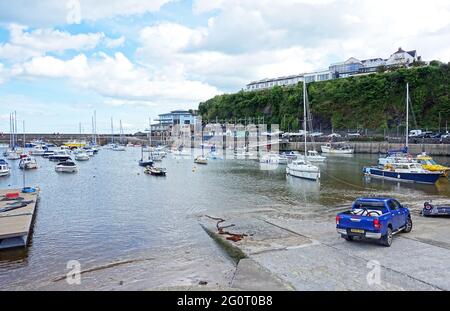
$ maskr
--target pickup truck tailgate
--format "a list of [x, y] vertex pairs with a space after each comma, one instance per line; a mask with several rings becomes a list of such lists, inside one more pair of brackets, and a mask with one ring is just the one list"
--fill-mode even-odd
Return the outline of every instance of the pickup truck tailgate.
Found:
[[374, 217], [365, 216], [351, 215], [346, 215], [341, 214], [340, 217], [339, 223], [339, 227], [343, 229], [352, 229], [369, 230], [373, 230], [375, 229], [373, 223]]

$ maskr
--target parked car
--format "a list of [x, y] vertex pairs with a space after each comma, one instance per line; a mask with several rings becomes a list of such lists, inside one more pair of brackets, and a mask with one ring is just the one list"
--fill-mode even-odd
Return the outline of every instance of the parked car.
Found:
[[343, 137], [339, 134], [337, 133], [333, 133], [327, 136], [329, 138], [339, 138]]
[[409, 135], [407, 136], [412, 137], [417, 137], [421, 135], [422, 134], [422, 130], [410, 130]]
[[356, 138], [361, 137], [361, 134], [359, 133], [347, 133], [347, 137], [352, 138]]
[[401, 205], [396, 199], [390, 198], [359, 198], [353, 202], [351, 210], [341, 213], [336, 216], [336, 230], [342, 237], [348, 241], [352, 241], [356, 238], [363, 239], [374, 239], [379, 240], [382, 245], [389, 247], [391, 246], [394, 235], [400, 232], [407, 233], [411, 231], [413, 225], [409, 209], [405, 206]]

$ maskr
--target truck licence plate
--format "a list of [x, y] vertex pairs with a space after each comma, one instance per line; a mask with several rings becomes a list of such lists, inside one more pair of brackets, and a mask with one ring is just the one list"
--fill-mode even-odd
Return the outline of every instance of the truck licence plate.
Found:
[[364, 230], [358, 229], [352, 229], [350, 230], [353, 234], [354, 233], [364, 234]]

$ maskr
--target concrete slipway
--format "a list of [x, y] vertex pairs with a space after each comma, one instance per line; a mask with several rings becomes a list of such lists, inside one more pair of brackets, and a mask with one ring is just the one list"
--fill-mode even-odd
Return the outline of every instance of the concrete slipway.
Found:
[[[207, 217], [201, 217], [200, 223], [209, 234], [220, 241], [226, 248], [233, 249], [235, 254], [241, 252], [245, 258], [240, 260], [230, 288], [248, 290], [450, 290], [450, 270], [447, 266], [450, 262], [450, 219], [435, 219], [425, 218], [419, 215], [420, 202], [412, 204], [414, 228], [411, 233], [395, 235], [392, 247], [387, 248], [371, 241], [362, 241], [348, 242], [338, 236], [335, 230], [334, 210], [324, 215], [303, 215], [280, 212], [275, 209], [268, 209], [254, 213], [242, 214], [215, 215], [227, 220], [222, 226], [235, 224], [234, 227], [227, 228], [228, 232], [249, 234], [243, 240], [236, 242], [225, 240], [226, 236], [217, 234], [216, 222]], [[379, 261], [380, 282], [367, 282], [368, 273], [374, 270], [372, 264]]]

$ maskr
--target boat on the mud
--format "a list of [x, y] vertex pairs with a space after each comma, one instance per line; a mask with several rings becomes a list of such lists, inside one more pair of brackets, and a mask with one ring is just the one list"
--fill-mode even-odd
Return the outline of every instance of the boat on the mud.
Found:
[[156, 176], [165, 176], [166, 174], [166, 170], [165, 168], [157, 167], [147, 167], [144, 171], [144, 173]]
[[194, 159], [194, 163], [196, 164], [200, 164], [204, 165], [208, 164], [208, 161], [206, 157], [201, 155], [199, 156], [198, 156]]

